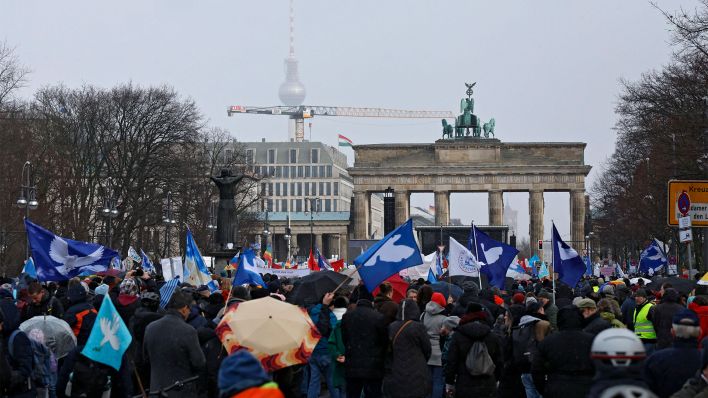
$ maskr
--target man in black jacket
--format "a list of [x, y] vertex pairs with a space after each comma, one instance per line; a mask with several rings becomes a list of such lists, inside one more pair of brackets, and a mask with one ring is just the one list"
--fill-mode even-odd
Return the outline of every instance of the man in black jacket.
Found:
[[387, 332], [383, 315], [375, 310], [371, 301], [366, 299], [359, 299], [355, 309], [345, 313], [342, 319], [342, 336], [345, 347], [345, 373], [347, 388], [346, 397], [360, 397], [363, 389], [365, 398], [377, 398], [381, 396], [381, 388], [384, 371], [384, 358], [388, 341]]
[[42, 285], [37, 282], [32, 282], [28, 287], [29, 302], [24, 307], [21, 316], [21, 320], [24, 321], [36, 316], [43, 315], [51, 315], [61, 319], [63, 316], [64, 311], [60, 300], [50, 294]]
[[583, 331], [591, 334], [594, 336], [602, 331], [611, 327], [610, 323], [602, 318], [599, 313], [595, 301], [589, 298], [585, 298], [578, 301], [577, 306], [584, 319], [583, 326]]

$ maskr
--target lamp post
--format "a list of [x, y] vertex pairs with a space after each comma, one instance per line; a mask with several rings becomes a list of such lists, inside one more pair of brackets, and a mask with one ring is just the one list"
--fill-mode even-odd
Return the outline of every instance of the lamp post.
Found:
[[166, 198], [166, 205], [163, 211], [163, 217], [162, 221], [165, 226], [165, 255], [168, 257], [171, 271], [172, 278], [176, 277], [175, 276], [175, 271], [173, 261], [170, 255], [170, 230], [171, 226], [175, 225], [177, 221], [173, 218], [172, 199], [172, 192], [168, 190]]
[[315, 197], [311, 198], [306, 198], [308, 205], [309, 203], [310, 223], [310, 252], [314, 252], [314, 214], [320, 212], [320, 208], [321, 202], [320, 198]]
[[210, 246], [213, 250], [214, 246], [215, 234], [217, 227], [216, 222], [217, 202], [210, 202], [210, 207], [209, 218], [207, 228], [210, 232]]
[[106, 237], [106, 243], [108, 247], [112, 247], [112, 219], [116, 218], [120, 214], [116, 206], [117, 201], [115, 197], [114, 192], [112, 185], [112, 181], [109, 179], [108, 187], [105, 193], [103, 207], [99, 209], [99, 214], [105, 219]]
[[290, 261], [291, 253], [291, 241], [292, 237], [290, 225], [290, 219], [289, 214], [286, 218], [286, 222], [285, 233], [284, 238], [286, 242], [287, 251], [286, 262]]
[[[25, 219], [29, 218], [29, 210], [35, 210], [38, 206], [38, 202], [36, 198], [36, 186], [34, 183], [32, 176], [32, 166], [30, 161], [26, 161], [23, 166], [22, 170], [21, 179], [22, 182], [20, 194], [16, 202], [18, 207], [25, 210]], [[25, 252], [26, 254], [25, 259], [29, 258], [29, 240], [28, 236], [25, 242]]]

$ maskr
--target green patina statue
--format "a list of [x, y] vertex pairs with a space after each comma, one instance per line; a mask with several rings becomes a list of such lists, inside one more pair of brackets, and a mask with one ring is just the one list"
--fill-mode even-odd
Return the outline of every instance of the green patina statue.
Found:
[[466, 89], [467, 98], [462, 99], [460, 105], [460, 115], [456, 117], [454, 126], [450, 125], [445, 119], [442, 120], [443, 130], [443, 139], [460, 139], [471, 136], [474, 138], [481, 138], [483, 130], [484, 132], [484, 138], [489, 138], [490, 134], [494, 137], [494, 132], [495, 122], [493, 118], [487, 123], [482, 124], [479, 117], [474, 114], [474, 109], [473, 88], [477, 82], [471, 84], [465, 83], [467, 90]]

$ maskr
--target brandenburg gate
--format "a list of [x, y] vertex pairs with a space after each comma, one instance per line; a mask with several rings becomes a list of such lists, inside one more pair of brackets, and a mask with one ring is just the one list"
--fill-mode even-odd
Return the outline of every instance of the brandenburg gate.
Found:
[[468, 85], [468, 98], [462, 100], [461, 114], [457, 119], [454, 127], [443, 121], [443, 139], [427, 144], [379, 144], [354, 146], [355, 161], [349, 172], [354, 181], [354, 206], [353, 229], [354, 239], [366, 239], [370, 208], [370, 195], [375, 192], [383, 192], [389, 187], [394, 189], [396, 225], [400, 225], [409, 218], [410, 193], [415, 192], [434, 192], [435, 225], [449, 225], [450, 192], [488, 192], [489, 225], [503, 225], [503, 192], [529, 192], [530, 240], [533, 249], [535, 242], [543, 239], [544, 192], [570, 192], [571, 239], [576, 249], [584, 248], [585, 196], [585, 179], [592, 167], [584, 163], [585, 143], [524, 143], [506, 143], [489, 136], [494, 134], [494, 119], [482, 125], [473, 113], [472, 85]]

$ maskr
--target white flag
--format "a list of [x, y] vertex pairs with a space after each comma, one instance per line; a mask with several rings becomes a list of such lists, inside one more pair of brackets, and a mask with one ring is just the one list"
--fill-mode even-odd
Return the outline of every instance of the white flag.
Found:
[[421, 278], [426, 279], [431, 268], [431, 265], [435, 265], [435, 261], [436, 251], [430, 254], [423, 257], [423, 264], [407, 268], [398, 272], [403, 277], [408, 277], [412, 279], [416, 279]]
[[450, 237], [450, 245], [448, 259], [448, 269], [450, 277], [458, 275], [477, 277], [479, 276], [479, 269], [482, 263], [477, 261], [473, 253], [472, 253], [465, 247], [455, 240], [454, 238]]

